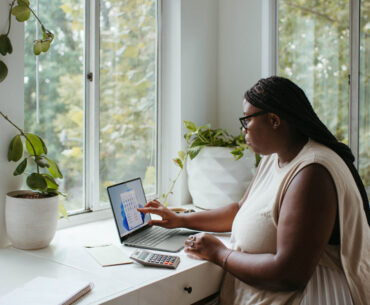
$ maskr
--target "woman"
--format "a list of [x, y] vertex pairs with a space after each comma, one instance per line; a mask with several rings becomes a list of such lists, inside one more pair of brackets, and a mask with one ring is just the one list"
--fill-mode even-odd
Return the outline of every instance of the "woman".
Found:
[[227, 272], [222, 284], [220, 298], [221, 304], [365, 304], [370, 300], [368, 283], [370, 279], [370, 261], [369, 205], [365, 189], [353, 164], [354, 158], [349, 148], [336, 140], [314, 112], [303, 91], [288, 79], [275, 76], [261, 80], [246, 92], [243, 104], [244, 117], [240, 119], [247, 144], [257, 153], [264, 155], [249, 189], [241, 201], [216, 210], [178, 216], [165, 208], [157, 201], [150, 201], [142, 211], [161, 215], [163, 220], [153, 220], [152, 224], [170, 228], [179, 227], [218, 232], [231, 231], [231, 249], [210, 234], [204, 233], [189, 237], [185, 244], [185, 251], [191, 255], [213, 262], [223, 267]]

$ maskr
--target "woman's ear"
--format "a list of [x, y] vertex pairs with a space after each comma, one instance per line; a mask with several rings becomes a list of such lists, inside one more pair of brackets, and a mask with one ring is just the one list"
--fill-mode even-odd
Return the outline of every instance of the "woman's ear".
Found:
[[281, 122], [280, 117], [277, 115], [273, 113], [269, 113], [269, 121], [273, 129], [275, 130], [280, 126]]

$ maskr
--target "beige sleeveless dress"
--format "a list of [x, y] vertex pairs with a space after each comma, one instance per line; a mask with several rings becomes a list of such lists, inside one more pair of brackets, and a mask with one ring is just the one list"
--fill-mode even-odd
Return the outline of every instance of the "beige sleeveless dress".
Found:
[[303, 291], [277, 292], [258, 289], [239, 280], [229, 273], [225, 274], [220, 293], [220, 304], [227, 304], [276, 305], [285, 304], [310, 305], [353, 304], [357, 305], [370, 304], [370, 233], [363, 207], [362, 199], [354, 180], [348, 168], [341, 158], [332, 150], [310, 139], [296, 157], [287, 165], [280, 169], [276, 154], [263, 157], [246, 199], [235, 218], [232, 227], [231, 243], [233, 249], [250, 253], [276, 253], [277, 226], [283, 196], [290, 182], [301, 169], [311, 163], [318, 163], [324, 166], [332, 176], [337, 190], [341, 241], [339, 246], [327, 245], [327, 246], [311, 279]]

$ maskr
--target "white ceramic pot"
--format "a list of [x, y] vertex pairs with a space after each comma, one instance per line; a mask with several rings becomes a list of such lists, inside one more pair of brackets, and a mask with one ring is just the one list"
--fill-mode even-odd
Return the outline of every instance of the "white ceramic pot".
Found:
[[192, 197], [194, 205], [204, 209], [212, 209], [224, 206], [230, 203], [239, 201], [242, 197], [247, 189], [255, 171], [255, 155], [247, 151], [244, 154], [243, 158], [236, 161], [231, 153], [232, 149], [221, 147], [205, 147], [200, 152], [193, 160], [189, 159], [187, 163], [188, 183], [189, 191]]
[[7, 234], [9, 239], [14, 247], [17, 248], [26, 250], [35, 249], [40, 249], [48, 246], [53, 238], [55, 234], [57, 226], [59, 196], [36, 199], [17, 198], [13, 196], [24, 194], [33, 193], [30, 191], [21, 191], [9, 192], [6, 197], [5, 212], [5, 218]]

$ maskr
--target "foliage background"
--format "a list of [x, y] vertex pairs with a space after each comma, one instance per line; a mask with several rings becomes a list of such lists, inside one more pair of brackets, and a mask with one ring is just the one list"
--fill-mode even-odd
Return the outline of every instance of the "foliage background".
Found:
[[[101, 0], [100, 31], [100, 121], [96, 123], [100, 131], [99, 152], [99, 180], [100, 202], [107, 202], [106, 186], [139, 176], [143, 179], [146, 192], [150, 194], [156, 192], [156, 6], [156, 0]], [[35, 57], [30, 46], [36, 35], [35, 23], [30, 22], [26, 23], [25, 64], [25, 128], [45, 138], [51, 156], [57, 159], [65, 177], [62, 187], [69, 196], [65, 204], [69, 211], [84, 209], [83, 197], [84, 119], [84, 8], [84, 0], [39, 0], [40, 15], [43, 21], [55, 33], [55, 40], [48, 54], [39, 56], [39, 124], [34, 124], [37, 118]]]
[[[350, 55], [349, 33], [350, 19], [350, 0], [298, 0], [294, 1], [279, 0], [279, 32], [278, 51], [279, 57], [278, 62], [280, 75], [290, 78], [303, 88], [306, 94], [320, 118], [340, 141], [348, 144], [349, 126], [349, 89]], [[359, 133], [360, 145], [359, 171], [369, 195], [370, 193], [370, 52], [370, 0], [361, 0], [360, 47], [360, 127]]]

